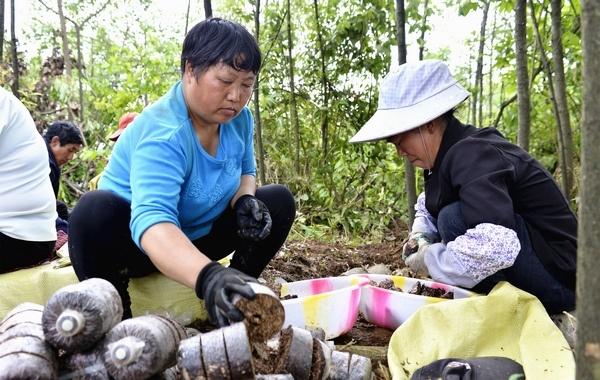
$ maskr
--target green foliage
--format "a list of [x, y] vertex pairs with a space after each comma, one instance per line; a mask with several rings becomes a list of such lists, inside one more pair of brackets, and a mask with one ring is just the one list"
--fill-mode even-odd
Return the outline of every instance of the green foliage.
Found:
[[[331, 239], [337, 236], [379, 236], [390, 224], [405, 223], [407, 210], [403, 166], [393, 150], [384, 143], [349, 145], [348, 140], [377, 109], [377, 84], [391, 64], [391, 49], [396, 43], [395, 2], [387, 0], [318, 0], [319, 22], [317, 26], [313, 1], [290, 0], [295, 78], [295, 94], [290, 91], [287, 31], [287, 0], [271, 1], [261, 0], [259, 41], [264, 59], [258, 85], [267, 182], [287, 184], [296, 196], [298, 213], [293, 232], [295, 236]], [[87, 145], [74, 161], [65, 166], [60, 196], [72, 205], [87, 188], [89, 180], [103, 170], [113, 145], [105, 137], [115, 129], [119, 116], [128, 111], [139, 111], [165, 93], [179, 77], [179, 58], [185, 19], [179, 20], [175, 35], [144, 19], [143, 15], [153, 4], [148, 0], [124, 0], [126, 5], [139, 13], [121, 12], [115, 4], [110, 4], [111, 18], [106, 13], [90, 21], [82, 31], [82, 48], [85, 64], [82, 78], [85, 112], [83, 127]], [[501, 0], [492, 2], [485, 48], [484, 73], [494, 72], [491, 89], [484, 78], [484, 127], [495, 120], [501, 104], [516, 93], [513, 14], [514, 1]], [[556, 128], [545, 77], [540, 73], [532, 84], [532, 125], [531, 152], [553, 173], [557, 167]], [[579, 110], [581, 106], [581, 61], [579, 3], [572, 3], [563, 7], [563, 38], [568, 96], [575, 141], [579, 143]], [[21, 82], [25, 103], [34, 110], [41, 95], [35, 91], [44, 60], [60, 45], [56, 25], [37, 12], [28, 38], [38, 41], [39, 51], [26, 62], [27, 70]], [[422, 1], [410, 0], [406, 2], [407, 33], [418, 36], [425, 31], [425, 40], [418, 42], [427, 47], [428, 34], [435, 26], [430, 19], [449, 6], [463, 16], [481, 9], [482, 0], [447, 0], [445, 5], [431, 0], [425, 10]], [[66, 110], [71, 102], [78, 103], [79, 75], [75, 69], [71, 81], [61, 76], [52, 79], [48, 95], [61, 111], [50, 115], [34, 111], [34, 118], [43, 124], [59, 117], [70, 117]], [[254, 33], [254, 7], [257, 0], [246, 2], [224, 0], [213, 2], [214, 15], [239, 21]], [[498, 127], [508, 139], [517, 141], [517, 109], [514, 101], [504, 109]], [[65, 0], [67, 14], [80, 21], [104, 1]], [[300, 139], [300, 172], [295, 171], [294, 131], [290, 114], [292, 95], [297, 101]], [[467, 67], [452, 68], [460, 82], [470, 88], [475, 67], [473, 63]], [[539, 66], [539, 52], [532, 42], [528, 50], [530, 72]], [[450, 56], [450, 50], [426, 51], [426, 57], [445, 59]], [[549, 18], [548, 0], [536, 4], [536, 10]], [[545, 25], [544, 48], [550, 57], [549, 23]], [[69, 41], [75, 53], [76, 43], [73, 28], [69, 23]], [[478, 35], [465, 42], [476, 52]], [[2, 66], [0, 78], [8, 78], [11, 68]], [[460, 116], [466, 121], [469, 107], [460, 108]], [[528, 23], [529, 41], [533, 41], [532, 25]], [[491, 30], [492, 13], [496, 18], [496, 28]], [[324, 136], [322, 127], [326, 121], [328, 126]], [[325, 137], [328, 143], [326, 152], [323, 145]], [[326, 67], [323, 75], [321, 59]]]

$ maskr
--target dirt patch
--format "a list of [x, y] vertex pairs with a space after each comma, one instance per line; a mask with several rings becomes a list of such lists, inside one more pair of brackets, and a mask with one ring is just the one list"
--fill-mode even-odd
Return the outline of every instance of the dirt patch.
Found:
[[[330, 244], [314, 241], [288, 241], [279, 253], [267, 267], [261, 276], [272, 289], [278, 289], [275, 284], [283, 280], [289, 282], [322, 277], [338, 276], [351, 269], [361, 267], [365, 269], [377, 264], [385, 265], [392, 273], [397, 272], [404, 267], [401, 257], [403, 240], [406, 235], [406, 231], [399, 231], [387, 235], [383, 242], [378, 243], [355, 246], [341, 242]], [[335, 339], [334, 342], [338, 347], [363, 346], [379, 348], [384, 353], [393, 331], [378, 327], [366, 321], [360, 315], [351, 331]], [[385, 355], [378, 355], [372, 359], [372, 366], [375, 379], [391, 379]]]
[[338, 276], [352, 268], [361, 267], [366, 268], [376, 264], [382, 264], [388, 267], [393, 272], [404, 267], [401, 257], [402, 242], [401, 238], [387, 238], [391, 240], [380, 243], [353, 247], [343, 243], [328, 244], [314, 241], [296, 241], [288, 242], [270, 263], [261, 276], [267, 281], [267, 285], [272, 286], [279, 278], [289, 282], [322, 277]]
[[[354, 246], [345, 242], [327, 243], [307, 240], [299, 241], [288, 241], [263, 272], [261, 278], [265, 280], [267, 286], [274, 290], [278, 289], [277, 283], [283, 280], [287, 282], [326, 277], [337, 276], [351, 269], [359, 267], [368, 268], [379, 263], [388, 268], [391, 273], [397, 272], [404, 267], [401, 257], [402, 246], [406, 231], [398, 231], [394, 233], [388, 233], [383, 242]], [[351, 331], [335, 339], [334, 343], [345, 350], [351, 350], [352, 346], [358, 348], [367, 347], [366, 353], [372, 351], [368, 348], [375, 348], [372, 363], [374, 379], [392, 379], [387, 366], [386, 349], [393, 331], [378, 327], [366, 321], [360, 315]], [[197, 322], [192, 326], [203, 332], [209, 331], [215, 328], [207, 322]], [[365, 352], [359, 351], [359, 355], [366, 355]]]

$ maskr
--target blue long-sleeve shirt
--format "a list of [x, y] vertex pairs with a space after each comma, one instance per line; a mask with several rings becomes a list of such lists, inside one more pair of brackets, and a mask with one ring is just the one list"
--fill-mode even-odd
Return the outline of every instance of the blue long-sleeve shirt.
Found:
[[226, 208], [238, 189], [242, 175], [256, 175], [253, 145], [253, 119], [250, 110], [246, 107], [230, 122], [220, 125], [219, 132], [219, 145], [215, 157], [208, 154], [202, 146], [189, 117], [183, 94], [181, 82], [178, 82], [158, 101], [145, 109], [128, 127], [120, 137], [114, 148], [108, 165], [99, 183], [99, 189], [113, 191], [131, 203], [131, 215], [130, 228], [134, 242], [141, 248], [140, 240], [146, 230], [157, 223], [169, 222], [178, 226], [191, 241], [209, 233], [213, 223]]

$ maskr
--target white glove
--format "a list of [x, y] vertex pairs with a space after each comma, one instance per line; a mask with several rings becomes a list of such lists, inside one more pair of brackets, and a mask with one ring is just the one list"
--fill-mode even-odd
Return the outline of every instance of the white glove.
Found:
[[426, 245], [430, 245], [433, 241], [433, 240], [428, 234], [420, 232], [417, 232], [409, 234], [408, 241], [403, 245], [402, 252], [402, 258], [405, 260], [410, 256], [416, 253], [422, 246]]
[[431, 244], [429, 243], [422, 243], [419, 247], [417, 252], [409, 255], [408, 257], [405, 257], [405, 265], [408, 267], [420, 277], [430, 277], [428, 270], [424, 260], [426, 252]]

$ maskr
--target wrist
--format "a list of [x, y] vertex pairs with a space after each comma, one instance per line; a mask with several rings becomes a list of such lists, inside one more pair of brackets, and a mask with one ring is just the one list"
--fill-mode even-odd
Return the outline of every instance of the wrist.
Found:
[[207, 278], [210, 274], [216, 270], [220, 270], [218, 268], [223, 266], [217, 262], [213, 261], [203, 267], [199, 273], [197, 277], [194, 289], [197, 297], [204, 300], [204, 284]]
[[250, 194], [244, 194], [237, 198], [233, 205], [233, 208], [234, 210], [238, 208], [238, 207], [241, 203], [242, 200], [248, 198], [254, 198], [254, 195]]

